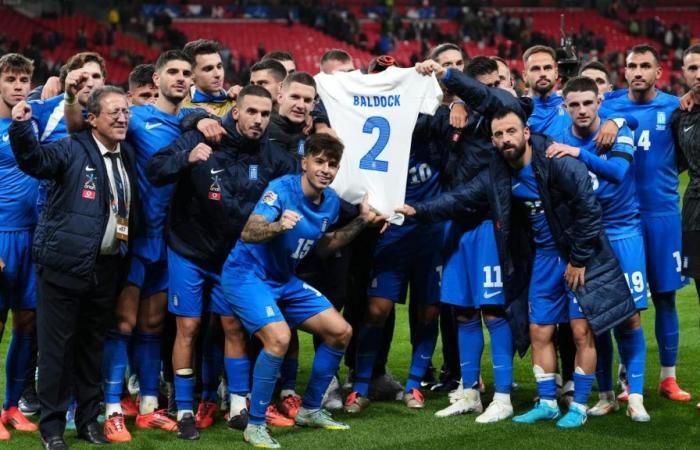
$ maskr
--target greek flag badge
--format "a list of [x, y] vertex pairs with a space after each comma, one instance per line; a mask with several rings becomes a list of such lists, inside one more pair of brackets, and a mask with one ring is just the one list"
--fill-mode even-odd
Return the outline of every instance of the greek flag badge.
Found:
[[657, 111], [657, 117], [656, 130], [658, 131], [662, 131], [666, 129], [666, 116], [665, 112], [661, 111]]
[[250, 165], [249, 168], [249, 179], [252, 180], [258, 180], [258, 165], [256, 164], [254, 165]]

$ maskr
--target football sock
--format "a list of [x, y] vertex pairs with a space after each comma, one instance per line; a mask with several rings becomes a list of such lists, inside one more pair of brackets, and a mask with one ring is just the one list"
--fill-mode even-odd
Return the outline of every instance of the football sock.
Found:
[[178, 414], [177, 420], [180, 420], [185, 412], [193, 412], [193, 396], [195, 380], [194, 381], [193, 370], [190, 368], [176, 370], [174, 378], [175, 398]]
[[216, 401], [218, 397], [217, 391], [219, 383], [219, 377], [224, 369], [224, 357], [222, 343], [220, 340], [221, 334], [207, 330], [203, 348], [201, 374], [202, 379], [201, 384], [201, 401]]
[[137, 332], [134, 335], [134, 359], [138, 362], [137, 366], [140, 390], [140, 396], [153, 396], [157, 397], [159, 394], [160, 380], [159, 376], [161, 363], [161, 336], [157, 334]]
[[298, 365], [299, 365], [297, 357], [291, 357], [285, 356], [280, 369], [280, 380], [279, 385], [281, 390], [288, 390], [295, 391], [297, 382]]
[[109, 330], [106, 335], [103, 349], [102, 372], [104, 379], [104, 395], [106, 404], [118, 404], [122, 395], [123, 383], [128, 357], [127, 351], [128, 343], [131, 338], [131, 333], [123, 333], [116, 330]]
[[378, 353], [380, 349], [383, 336], [383, 327], [373, 327], [366, 324], [362, 324], [358, 335], [356, 357], [353, 391], [364, 397], [368, 396], [369, 386], [371, 381], [374, 364]]
[[228, 393], [244, 397], [250, 392], [250, 361], [245, 355], [244, 357], [238, 358], [224, 357], [224, 364], [228, 383]]
[[458, 321], [458, 342], [462, 379], [464, 388], [473, 388], [478, 385], [480, 370], [480, 362], [484, 347], [484, 339], [480, 317], [477, 319], [465, 322]]
[[678, 351], [679, 335], [679, 324], [675, 301], [675, 291], [671, 292], [651, 294], [656, 310], [655, 325], [656, 337], [659, 351], [660, 365], [666, 367], [671, 367], [676, 365]]
[[493, 320], [486, 320], [486, 325], [489, 331], [491, 342], [492, 360], [494, 377], [495, 393], [509, 394], [512, 390], [513, 378], [513, 369], [512, 365], [513, 357], [513, 346], [511, 330], [507, 320], [499, 317]]
[[533, 372], [535, 376], [537, 387], [537, 391], [540, 399], [548, 401], [556, 401], [556, 392], [557, 388], [554, 373], [545, 373], [542, 367], [535, 365], [533, 367]]
[[334, 349], [323, 342], [316, 351], [308, 384], [304, 395], [302, 399], [302, 406], [308, 410], [316, 410], [320, 408], [323, 396], [338, 368], [344, 352], [339, 350]]
[[421, 386], [421, 382], [427, 370], [430, 365], [432, 356], [437, 342], [438, 330], [438, 321], [428, 323], [419, 323], [418, 338], [414, 348], [410, 367], [408, 377], [405, 388], [405, 392], [409, 392], [413, 389], [419, 389]]
[[30, 375], [30, 367], [32, 359], [32, 345], [33, 335], [19, 333], [13, 329], [10, 343], [7, 351], [6, 368], [6, 380], [4, 409], [18, 405], [18, 402], [24, 390], [27, 380]]
[[115, 414], [123, 415], [123, 411], [120, 403], [105, 403], [105, 417], [108, 418]]
[[576, 367], [573, 375], [574, 381], [574, 402], [584, 406], [588, 403], [588, 398], [589, 398], [593, 383], [595, 379], [595, 374], [586, 374], [580, 367]]
[[627, 380], [630, 394], [643, 394], [646, 354], [646, 344], [643, 329], [641, 328], [633, 329], [615, 330], [618, 337], [619, 346], [624, 347], [624, 353], [627, 359], [623, 361], [627, 370]]
[[266, 417], [266, 411], [272, 397], [283, 360], [283, 357], [277, 357], [263, 350], [258, 355], [253, 372], [253, 381], [249, 417], [249, 423], [256, 425], [261, 425], [265, 423]]
[[660, 377], [662, 380], [669, 377], [676, 378], [676, 370], [675, 366], [666, 367], [662, 366], [661, 369], [661, 373]]
[[608, 392], [613, 390], [612, 368], [613, 362], [613, 350], [611, 333], [608, 331], [595, 337], [595, 343], [597, 355], [596, 378], [599, 392]]

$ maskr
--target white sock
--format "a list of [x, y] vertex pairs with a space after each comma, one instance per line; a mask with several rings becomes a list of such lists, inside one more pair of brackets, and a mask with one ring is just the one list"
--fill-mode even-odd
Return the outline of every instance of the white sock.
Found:
[[177, 415], [177, 421], [180, 421], [184, 415], [188, 413], [194, 415], [194, 414], [193, 410], [178, 410]]
[[599, 393], [599, 399], [604, 400], [612, 400], [615, 398], [614, 391], [602, 391], [600, 392]]
[[510, 394], [506, 393], [494, 393], [493, 402], [498, 402], [505, 405], [511, 405], [511, 399]]
[[229, 397], [230, 408], [229, 415], [231, 417], [241, 414], [239, 413], [246, 408], [246, 397], [231, 393], [230, 392]]
[[628, 403], [634, 403], [638, 402], [643, 403], [643, 395], [641, 394], [630, 394], [629, 397]]
[[295, 397], [299, 397], [299, 396], [295, 391], [294, 389], [284, 389], [280, 391], [280, 398], [283, 399], [291, 395]]
[[146, 395], [147, 396], [142, 396], [140, 401], [139, 408], [139, 414], [142, 415], [153, 413], [157, 409], [158, 405], [158, 399], [156, 396], [152, 396]]
[[587, 405], [581, 404], [576, 402], [572, 402], [569, 408], [570, 409], [576, 407], [580, 410], [584, 411], [585, 413], [587, 410]]
[[120, 414], [118, 415], [123, 415], [123, 413], [122, 408], [120, 403], [106, 403], [105, 406], [105, 415], [108, 419], [111, 416], [115, 413]]
[[556, 408], [558, 407], [556, 399], [540, 399], [539, 402], [544, 404], [552, 408]]
[[676, 368], [675, 366], [671, 366], [667, 367], [662, 365], [661, 370], [661, 378], [662, 380], [669, 377], [676, 378]]

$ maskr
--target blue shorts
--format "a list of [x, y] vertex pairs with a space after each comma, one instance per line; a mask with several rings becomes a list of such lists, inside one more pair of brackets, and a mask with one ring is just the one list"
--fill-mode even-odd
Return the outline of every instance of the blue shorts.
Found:
[[505, 305], [505, 300], [499, 256], [494, 233], [494, 228], [492, 220], [486, 220], [474, 229], [464, 232], [460, 239], [458, 247], [454, 253], [448, 258], [444, 266], [441, 290], [441, 302], [465, 308], [479, 308], [486, 305]]
[[167, 261], [163, 260], [155, 262], [150, 262], [135, 254], [131, 255], [129, 271], [127, 282], [140, 288], [140, 298], [147, 298], [155, 294], [168, 291], [168, 268]]
[[209, 290], [210, 298], [208, 308], [210, 312], [224, 316], [232, 316], [233, 312], [225, 300], [220, 280], [220, 275], [214, 272], [203, 269], [197, 265], [168, 248], [168, 269], [170, 284], [168, 291], [168, 311], [177, 316], [190, 317], [201, 317], [206, 310], [204, 304], [204, 296], [205, 290]]
[[564, 275], [568, 262], [562, 258], [557, 250], [538, 250], [536, 252], [529, 288], [529, 317], [530, 323], [541, 325], [552, 325], [562, 323], [567, 323], [575, 319], [585, 319], [586, 317], [577, 302], [574, 293], [566, 286]]
[[649, 286], [652, 293], [661, 293], [675, 291], [689, 282], [681, 275], [682, 231], [681, 218], [679, 214], [670, 216], [654, 217], [642, 217], [642, 226], [644, 238]]
[[36, 309], [36, 276], [35, 269], [31, 261], [31, 251], [33, 235], [32, 231], [0, 231], [0, 257], [4, 261], [5, 267], [0, 274], [0, 311], [4, 312], [10, 309]]
[[269, 280], [264, 280], [248, 268], [236, 265], [225, 265], [222, 275], [222, 284], [226, 299], [234, 313], [241, 321], [249, 333], [253, 334], [265, 326], [273, 322], [286, 321], [291, 328], [295, 328], [310, 318], [328, 309], [333, 307], [329, 300], [316, 289], [294, 276], [285, 283], [280, 283]]
[[384, 298], [399, 303], [405, 302], [407, 284], [410, 280], [411, 298], [418, 300], [421, 304], [428, 305], [438, 304], [440, 300], [440, 275], [442, 268], [442, 251], [441, 244], [443, 237], [443, 224], [424, 225], [410, 224], [408, 230], [401, 227], [390, 227], [381, 237], [375, 248], [371, 264], [370, 283], [367, 296]]
[[640, 310], [648, 309], [646, 263], [643, 236], [640, 235], [610, 241], [611, 246], [618, 260], [634, 300], [636, 308]]

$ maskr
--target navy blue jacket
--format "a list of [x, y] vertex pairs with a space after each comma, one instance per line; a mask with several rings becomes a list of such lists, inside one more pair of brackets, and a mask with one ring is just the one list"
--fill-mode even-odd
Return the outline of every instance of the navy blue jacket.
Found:
[[251, 140], [241, 136], [231, 115], [227, 114], [221, 123], [227, 132], [220, 145], [212, 147], [214, 151], [207, 161], [194, 164], [188, 162], [189, 152], [200, 143], [206, 143], [203, 134], [196, 130], [187, 131], [171, 144], [157, 152], [148, 163], [146, 170], [149, 180], [156, 186], [177, 182], [169, 213], [167, 236], [168, 244], [174, 251], [203, 268], [219, 273], [226, 258], [238, 239], [249, 215], [269, 182], [276, 178], [296, 171], [296, 160], [280, 147], [270, 142], [266, 133], [260, 140]]
[[[9, 131], [12, 148], [20, 169], [34, 178], [54, 180], [35, 232], [31, 256], [38, 267], [50, 269], [55, 274], [66, 274], [65, 281], [70, 286], [70, 277], [89, 282], [95, 282], [95, 264], [107, 224], [110, 206], [110, 193], [109, 180], [103, 158], [89, 130], [83, 131], [41, 147], [35, 137], [31, 121], [13, 121]], [[135, 158], [133, 148], [125, 141], [120, 144], [122, 161], [129, 178], [131, 196], [130, 205], [138, 205], [137, 182], [135, 176]], [[129, 229], [131, 235], [138, 225], [138, 208], [131, 208], [129, 215]]]
[[[560, 252], [573, 265], [579, 267], [586, 266], [585, 285], [577, 289], [576, 298], [596, 335], [618, 325], [635, 313], [636, 309], [623, 273], [606, 237], [602, 225], [602, 210], [595, 197], [585, 165], [574, 158], [549, 159], [545, 155], [546, 148], [552, 143], [551, 138], [533, 133], [531, 140], [533, 150], [532, 163], [546, 217], [554, 239]], [[476, 211], [488, 208], [493, 220], [506, 293], [507, 309], [516, 347], [521, 354], [526, 350], [529, 338], [527, 326], [527, 292], [534, 256], [531, 233], [526, 212], [511, 200], [511, 177], [509, 168], [501, 156], [495, 155], [488, 164], [474, 179], [451, 192], [444, 193], [435, 200], [416, 205], [417, 217], [422, 220], [435, 221], [472, 214]]]

